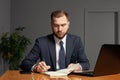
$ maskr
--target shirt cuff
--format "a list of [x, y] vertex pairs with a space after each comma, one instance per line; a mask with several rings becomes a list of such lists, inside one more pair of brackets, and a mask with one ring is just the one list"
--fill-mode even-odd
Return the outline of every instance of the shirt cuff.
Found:
[[80, 64], [80, 69], [82, 72], [82, 66]]

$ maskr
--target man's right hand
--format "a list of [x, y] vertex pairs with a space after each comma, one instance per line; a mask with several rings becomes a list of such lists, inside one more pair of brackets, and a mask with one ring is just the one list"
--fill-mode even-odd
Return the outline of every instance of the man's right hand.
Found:
[[36, 65], [34, 67], [34, 72], [44, 72], [50, 69], [50, 66], [49, 65], [45, 65], [47, 64], [43, 61], [40, 62]]

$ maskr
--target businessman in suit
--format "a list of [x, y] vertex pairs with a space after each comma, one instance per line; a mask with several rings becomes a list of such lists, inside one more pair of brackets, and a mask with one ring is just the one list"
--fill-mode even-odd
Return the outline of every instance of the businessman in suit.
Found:
[[[79, 63], [79, 65], [75, 70], [75, 71], [88, 70], [90, 66], [89, 63], [89, 61], [86, 56], [82, 42], [79, 36], [73, 35], [67, 32], [69, 28], [70, 22], [68, 18], [68, 13], [62, 10], [57, 10], [51, 13], [51, 26], [53, 33], [36, 39], [35, 43], [29, 54], [23, 60], [21, 64], [21, 69], [25, 70], [26, 71], [42, 72], [50, 70], [53, 71], [65, 68], [69, 68], [74, 64]], [[61, 49], [60, 42], [62, 42], [62, 46], [63, 46]], [[40, 59], [40, 60], [37, 64], [37, 60]], [[61, 54], [63, 55], [60, 55]]]

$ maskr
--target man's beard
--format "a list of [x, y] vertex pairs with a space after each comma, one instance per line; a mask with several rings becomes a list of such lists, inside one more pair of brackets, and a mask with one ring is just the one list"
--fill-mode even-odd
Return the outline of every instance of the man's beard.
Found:
[[55, 36], [59, 39], [65, 38], [63, 37], [68, 33], [66, 33], [61, 37], [54, 33]]

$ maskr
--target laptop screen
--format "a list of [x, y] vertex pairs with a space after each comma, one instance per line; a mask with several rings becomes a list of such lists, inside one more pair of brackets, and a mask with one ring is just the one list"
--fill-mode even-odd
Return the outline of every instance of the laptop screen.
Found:
[[111, 74], [120, 73], [120, 45], [110, 44], [106, 44], [102, 45], [102, 46], [98, 57], [94, 71], [94, 76], [108, 75]]

